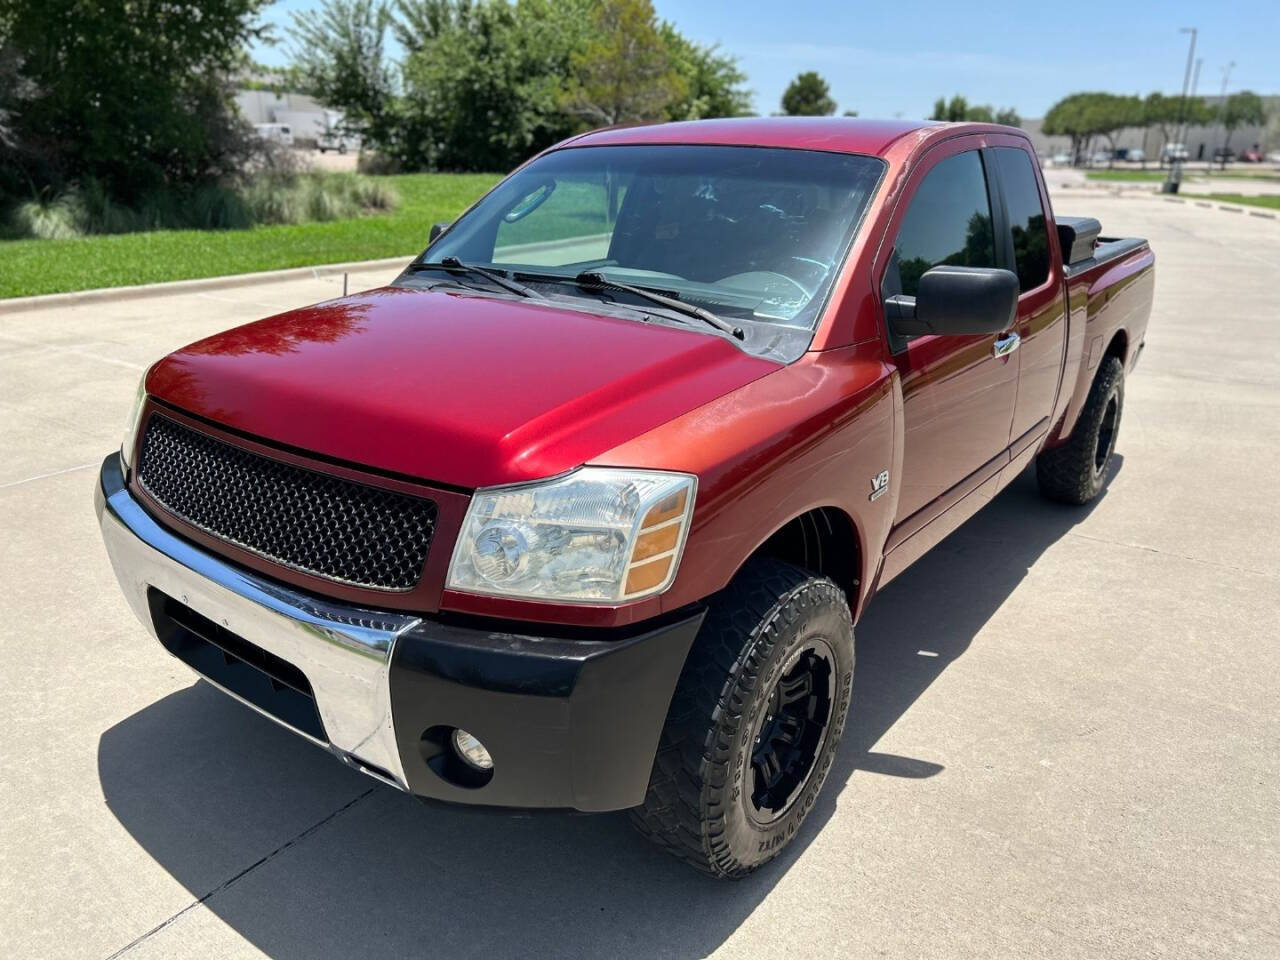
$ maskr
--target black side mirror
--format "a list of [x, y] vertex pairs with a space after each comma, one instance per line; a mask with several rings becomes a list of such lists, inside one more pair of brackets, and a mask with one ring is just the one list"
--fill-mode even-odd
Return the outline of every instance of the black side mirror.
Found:
[[446, 230], [451, 226], [451, 222], [436, 222], [430, 227], [429, 236], [429, 243], [433, 242]]
[[931, 268], [921, 276], [916, 296], [896, 295], [886, 299], [887, 316], [895, 333], [906, 336], [933, 334], [942, 335], [968, 335], [1000, 333], [1010, 328], [1015, 320], [1019, 288], [1017, 276], [1009, 270], [942, 265]]

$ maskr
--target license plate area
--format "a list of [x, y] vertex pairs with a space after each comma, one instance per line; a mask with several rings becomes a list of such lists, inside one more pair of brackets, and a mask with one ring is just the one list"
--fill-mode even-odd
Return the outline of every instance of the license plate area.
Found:
[[206, 679], [292, 729], [320, 743], [328, 743], [310, 682], [295, 665], [252, 643], [156, 588], [150, 587], [146, 593], [156, 635], [166, 650]]

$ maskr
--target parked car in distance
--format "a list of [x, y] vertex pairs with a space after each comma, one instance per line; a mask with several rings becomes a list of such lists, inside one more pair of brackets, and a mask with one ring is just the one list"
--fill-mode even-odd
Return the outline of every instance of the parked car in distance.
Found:
[[559, 144], [524, 165], [433, 238], [393, 283], [221, 332], [160, 359], [142, 377], [123, 445], [103, 461], [95, 502], [107, 552], [131, 608], [164, 649], [216, 686], [379, 782], [423, 798], [493, 807], [628, 810], [637, 829], [667, 851], [715, 877], [741, 877], [775, 857], [798, 835], [832, 769], [853, 696], [855, 626], [871, 598], [1033, 464], [1044, 497], [1080, 506], [1102, 494], [1113, 466], [1127, 379], [1140, 357], [1152, 303], [1155, 257], [1144, 239], [1103, 237], [1096, 219], [1055, 216], [1028, 136], [1007, 127], [816, 117], [715, 120], [599, 130]]
[[1236, 155], [1234, 151], [1226, 147], [1219, 147], [1214, 149], [1212, 157], [1214, 162], [1230, 162], [1236, 160]]
[[1189, 157], [1189, 153], [1185, 144], [1175, 143], [1166, 143], [1162, 149], [1161, 154], [1161, 163], [1168, 163], [1176, 161], [1186, 161]]
[[329, 129], [320, 134], [317, 140], [317, 149], [322, 153], [332, 150], [343, 155], [356, 146], [354, 139], [335, 129]]
[[254, 129], [258, 137], [269, 142], [275, 142], [291, 148], [294, 144], [294, 140], [291, 126], [283, 123], [259, 123], [254, 125]]
[[1070, 154], [1066, 152], [1061, 152], [1054, 154], [1051, 158], [1051, 163], [1056, 166], [1070, 166], [1072, 158]]
[[1112, 154], [1106, 151], [1095, 151], [1090, 158], [1090, 165], [1095, 166], [1110, 166], [1113, 161]]
[[1264, 154], [1258, 146], [1254, 145], [1253, 147], [1242, 151], [1239, 157], [1240, 161], [1251, 163], [1262, 163], [1264, 160]]
[[1131, 148], [1126, 151], [1125, 159], [1129, 162], [1138, 163], [1145, 162], [1146, 158], [1144, 149], [1139, 148]]

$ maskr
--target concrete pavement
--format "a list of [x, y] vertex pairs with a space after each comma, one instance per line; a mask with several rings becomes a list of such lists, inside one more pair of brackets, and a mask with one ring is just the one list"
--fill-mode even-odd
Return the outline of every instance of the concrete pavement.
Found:
[[[859, 627], [854, 713], [823, 801], [783, 859], [737, 885], [708, 881], [640, 841], [621, 816], [509, 818], [425, 807], [361, 776], [207, 687], [148, 640], [123, 603], [100, 542], [90, 500], [98, 462], [119, 440], [137, 376], [150, 360], [201, 335], [340, 292], [341, 276], [0, 315], [0, 650], [5, 735], [0, 751], [0, 940], [8, 957], [275, 957], [534, 956], [1271, 957], [1280, 956], [1280, 644], [1280, 512], [1275, 479], [1280, 468], [1280, 223], [1140, 197], [1062, 190], [1058, 212], [1100, 216], [1109, 235], [1149, 235], [1158, 255], [1156, 302], [1143, 361], [1128, 383], [1117, 476], [1092, 510], [1046, 504], [1027, 475], [878, 596]], [[352, 290], [389, 279], [387, 269], [352, 276]]]

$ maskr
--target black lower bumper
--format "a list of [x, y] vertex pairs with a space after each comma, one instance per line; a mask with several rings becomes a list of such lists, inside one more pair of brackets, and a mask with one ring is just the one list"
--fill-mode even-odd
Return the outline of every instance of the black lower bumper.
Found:
[[[446, 801], [502, 806], [570, 808], [585, 811], [605, 811], [635, 806], [643, 800], [661, 730], [677, 680], [703, 615], [701, 611], [639, 634], [565, 639], [425, 621], [398, 639], [390, 664], [390, 694], [394, 727], [407, 786], [414, 794]], [[479, 739], [493, 758], [492, 776], [480, 777], [460, 764], [451, 747], [452, 730], [461, 728]]]

